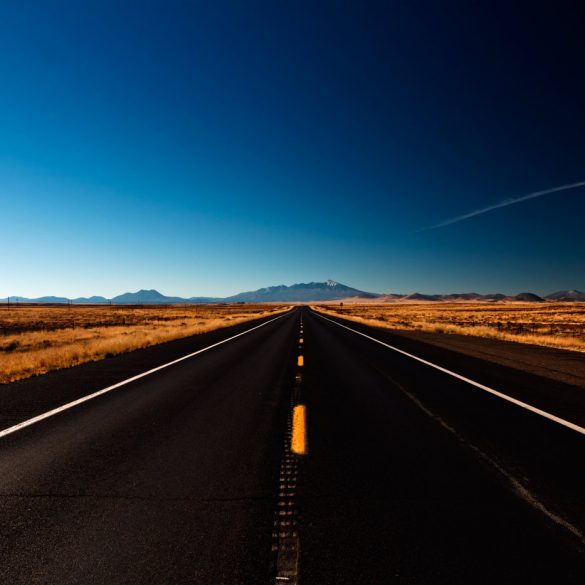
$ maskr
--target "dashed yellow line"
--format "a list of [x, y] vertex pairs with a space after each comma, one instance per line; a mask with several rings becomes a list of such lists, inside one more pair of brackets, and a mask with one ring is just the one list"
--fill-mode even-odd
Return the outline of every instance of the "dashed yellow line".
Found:
[[292, 452], [298, 455], [306, 455], [308, 451], [306, 423], [306, 407], [302, 404], [296, 405], [293, 410], [293, 423], [291, 447]]
[[297, 365], [300, 367], [304, 366], [304, 357], [301, 355], [298, 356]]
[[302, 344], [303, 343], [303, 339], [302, 336], [299, 340], [299, 343]]

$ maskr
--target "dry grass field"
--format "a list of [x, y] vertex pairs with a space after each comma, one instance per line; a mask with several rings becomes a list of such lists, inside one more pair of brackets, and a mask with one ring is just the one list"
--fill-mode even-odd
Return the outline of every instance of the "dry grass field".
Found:
[[22, 305], [0, 307], [0, 383], [5, 383], [90, 361], [94, 361], [141, 348], [192, 335], [202, 333], [288, 310], [287, 306], [244, 305], [139, 306]]
[[385, 328], [478, 336], [539, 345], [585, 352], [585, 303], [504, 303], [500, 304], [482, 303], [412, 303], [403, 304], [378, 305], [374, 304], [336, 306], [330, 305], [321, 305], [312, 307], [319, 311], [377, 327]]

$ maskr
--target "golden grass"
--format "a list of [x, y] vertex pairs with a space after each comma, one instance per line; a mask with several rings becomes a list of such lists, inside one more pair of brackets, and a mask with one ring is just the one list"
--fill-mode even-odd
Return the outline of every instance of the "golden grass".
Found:
[[494, 305], [487, 303], [413, 303], [405, 304], [377, 305], [373, 304], [361, 305], [357, 304], [341, 307], [319, 305], [312, 307], [318, 311], [338, 316], [354, 321], [380, 328], [398, 329], [477, 336], [585, 352], [585, 303], [515, 303]]
[[6, 383], [91, 361], [95, 361], [134, 350], [248, 321], [272, 314], [282, 313], [291, 307], [260, 305], [208, 305], [179, 307], [167, 306], [132, 307], [114, 306], [22, 306], [0, 308], [0, 383]]

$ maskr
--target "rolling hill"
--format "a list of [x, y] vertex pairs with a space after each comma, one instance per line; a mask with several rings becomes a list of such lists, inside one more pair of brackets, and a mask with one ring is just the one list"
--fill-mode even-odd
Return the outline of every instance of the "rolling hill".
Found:
[[[155, 304], [165, 305], [169, 304], [238, 303], [290, 302], [304, 303], [309, 302], [325, 302], [349, 300], [353, 302], [472, 302], [477, 301], [496, 302], [500, 301], [533, 302], [556, 302], [585, 301], [585, 293], [575, 290], [563, 290], [541, 297], [531, 292], [523, 292], [513, 296], [499, 293], [481, 294], [475, 292], [440, 294], [425, 294], [417, 292], [409, 294], [382, 294], [367, 292], [330, 280], [323, 282], [314, 282], [272, 286], [240, 293], [227, 297], [205, 297], [197, 296], [185, 298], [176, 296], [167, 296], [154, 289], [144, 289], [134, 292], [127, 292], [109, 299], [102, 296], [79, 297], [71, 299], [59, 296], [45, 296], [37, 298], [28, 298], [17, 296], [10, 296], [11, 303], [78, 304]], [[9, 299], [3, 298], [0, 302], [7, 303]]]

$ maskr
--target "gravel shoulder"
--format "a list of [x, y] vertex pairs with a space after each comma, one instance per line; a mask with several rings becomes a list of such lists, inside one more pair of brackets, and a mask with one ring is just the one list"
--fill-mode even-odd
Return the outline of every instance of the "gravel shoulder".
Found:
[[460, 335], [398, 330], [392, 329], [380, 329], [390, 332], [394, 335], [422, 342], [532, 374], [585, 389], [585, 353], [485, 338]]

